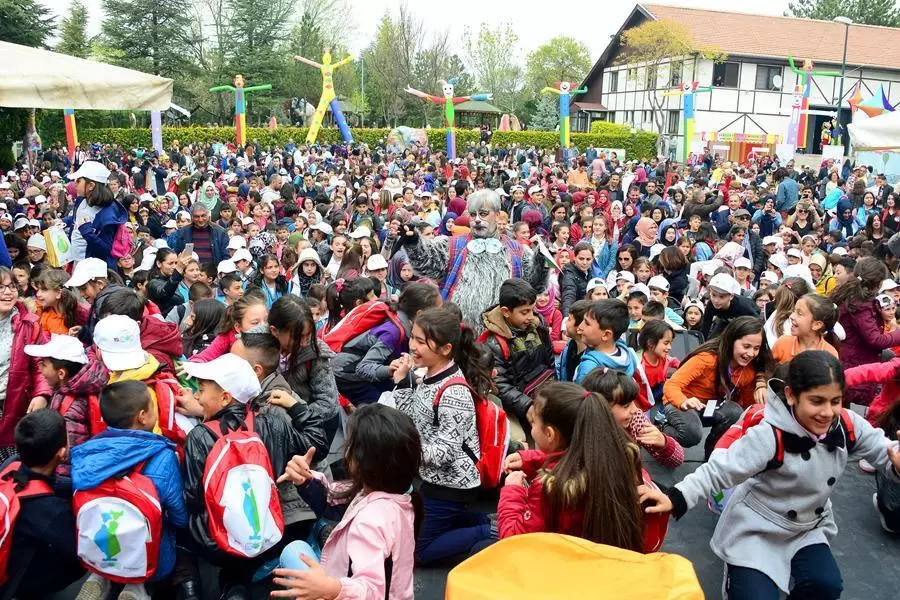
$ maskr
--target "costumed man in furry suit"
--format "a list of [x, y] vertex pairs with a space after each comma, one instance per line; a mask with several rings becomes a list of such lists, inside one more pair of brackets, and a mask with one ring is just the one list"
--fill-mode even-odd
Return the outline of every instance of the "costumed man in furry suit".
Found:
[[501, 207], [500, 197], [494, 190], [482, 189], [470, 195], [467, 205], [470, 221], [470, 234], [424, 240], [417, 235], [414, 228], [406, 226], [400, 241], [404, 246], [413, 269], [420, 275], [440, 282], [441, 293], [445, 302], [453, 302], [460, 308], [465, 322], [479, 333], [484, 329], [481, 317], [483, 311], [498, 302], [500, 284], [510, 278], [523, 278], [539, 291], [545, 289], [548, 273], [547, 264], [539, 254], [500, 233], [497, 226], [497, 220]]

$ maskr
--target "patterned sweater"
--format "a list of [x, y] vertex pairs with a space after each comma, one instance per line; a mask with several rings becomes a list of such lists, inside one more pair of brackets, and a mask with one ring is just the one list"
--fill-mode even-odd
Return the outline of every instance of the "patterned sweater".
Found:
[[408, 379], [393, 392], [397, 408], [412, 418], [421, 436], [424, 459], [420, 474], [424, 484], [423, 491], [426, 495], [430, 491], [447, 496], [454, 496], [453, 490], [476, 490], [480, 485], [480, 478], [474, 462], [467, 452], [471, 451], [477, 454], [480, 448], [476, 424], [474, 402], [469, 390], [463, 386], [453, 385], [446, 389], [439, 400], [437, 425], [435, 424], [433, 404], [435, 396], [446, 379], [452, 377], [463, 377], [458, 365], [451, 363], [444, 371], [432, 377], [427, 377], [412, 387], [399, 387], [410, 384]]

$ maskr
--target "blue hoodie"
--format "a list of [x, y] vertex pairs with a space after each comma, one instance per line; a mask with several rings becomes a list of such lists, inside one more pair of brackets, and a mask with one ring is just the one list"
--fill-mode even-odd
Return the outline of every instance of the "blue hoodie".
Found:
[[616, 345], [616, 353], [611, 355], [597, 350], [589, 349], [584, 352], [575, 373], [574, 383], [580, 384], [593, 369], [600, 367], [620, 371], [626, 375], [634, 378], [638, 385], [642, 385], [649, 394], [648, 399], [651, 405], [654, 397], [648, 381], [638, 358], [634, 351], [622, 340], [617, 340]]
[[145, 461], [142, 473], [150, 479], [156, 488], [163, 511], [163, 528], [157, 570], [151, 581], [157, 581], [168, 577], [175, 565], [175, 535], [172, 527], [186, 528], [188, 524], [188, 515], [185, 503], [180, 468], [173, 443], [159, 435], [145, 431], [110, 428], [104, 432], [71, 449], [73, 487], [76, 491], [93, 489], [106, 480]]

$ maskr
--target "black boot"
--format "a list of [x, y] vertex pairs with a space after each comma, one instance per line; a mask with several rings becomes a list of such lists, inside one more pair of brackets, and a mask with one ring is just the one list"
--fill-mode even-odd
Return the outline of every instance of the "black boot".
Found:
[[201, 600], [201, 595], [199, 581], [192, 579], [188, 579], [175, 586], [175, 600]]
[[251, 600], [251, 594], [248, 586], [241, 584], [237, 584], [224, 589], [220, 598], [220, 600]]

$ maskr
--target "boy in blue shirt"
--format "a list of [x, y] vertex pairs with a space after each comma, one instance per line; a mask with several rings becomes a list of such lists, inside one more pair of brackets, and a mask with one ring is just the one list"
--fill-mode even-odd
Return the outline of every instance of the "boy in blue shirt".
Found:
[[[109, 429], [72, 449], [72, 478], [75, 491], [89, 490], [143, 462], [142, 474], [151, 480], [156, 489], [163, 512], [163, 528], [156, 571], [150, 581], [159, 581], [167, 578], [174, 570], [176, 556], [174, 527], [185, 528], [188, 524], [188, 515], [184, 500], [182, 480], [174, 443], [152, 432], [158, 421], [158, 411], [144, 382], [127, 380], [109, 384], [99, 397], [101, 414]], [[92, 598], [106, 598], [112, 583], [93, 572], [83, 585], [80, 595]], [[128, 584], [119, 596], [120, 600], [150, 600], [143, 584]]]

